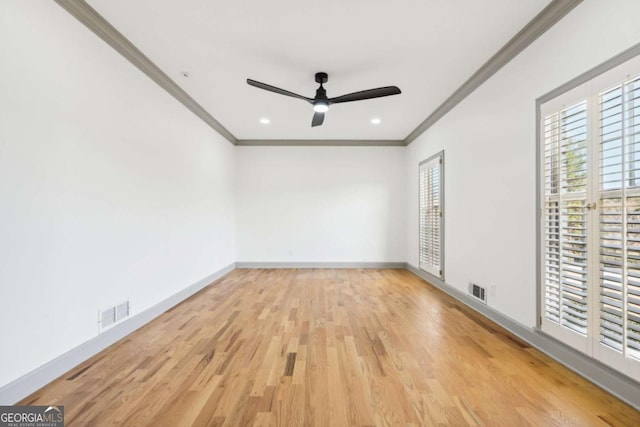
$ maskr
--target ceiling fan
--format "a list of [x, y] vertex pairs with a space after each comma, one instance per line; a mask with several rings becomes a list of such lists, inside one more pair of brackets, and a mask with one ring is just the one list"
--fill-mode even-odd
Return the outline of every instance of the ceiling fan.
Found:
[[251, 79], [247, 79], [247, 83], [252, 86], [265, 90], [306, 101], [313, 105], [314, 113], [311, 125], [312, 127], [319, 126], [323, 124], [325, 113], [329, 110], [329, 105], [339, 103], [363, 100], [400, 94], [401, 90], [395, 86], [389, 86], [355, 92], [332, 98], [327, 97], [323, 84], [327, 83], [329, 74], [322, 72], [315, 73], [315, 81], [320, 84], [319, 88], [316, 90], [316, 94], [314, 98], [310, 98], [270, 85], [256, 81]]

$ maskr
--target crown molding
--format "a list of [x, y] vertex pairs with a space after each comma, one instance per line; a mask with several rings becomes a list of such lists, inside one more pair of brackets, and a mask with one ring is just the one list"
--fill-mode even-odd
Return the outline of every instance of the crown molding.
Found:
[[84, 0], [55, 0], [58, 4], [130, 62], [191, 111], [232, 144], [236, 144], [236, 138], [219, 122], [200, 105], [132, 43]]
[[236, 146], [399, 146], [404, 147], [406, 143], [402, 140], [348, 140], [332, 139], [324, 140], [316, 139], [302, 140], [286, 139], [280, 140], [276, 139], [254, 140], [241, 140], [236, 141]]
[[54, 0], [62, 7], [175, 98], [231, 143], [240, 146], [407, 146], [445, 115], [562, 18], [584, 0], [553, 0], [532, 20], [483, 65], [403, 140], [310, 140], [278, 139], [239, 140], [167, 75], [122, 34], [84, 0]]
[[554, 0], [546, 7], [523, 28], [506, 44], [484, 64], [447, 99], [403, 140], [407, 146], [422, 134], [503, 67], [584, 0]]

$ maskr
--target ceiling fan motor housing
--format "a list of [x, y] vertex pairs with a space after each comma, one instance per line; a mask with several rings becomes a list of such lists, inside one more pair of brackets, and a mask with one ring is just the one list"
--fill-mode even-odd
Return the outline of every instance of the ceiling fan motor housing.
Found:
[[[326, 91], [322, 85], [328, 81], [328, 74], [323, 72], [319, 72], [315, 74], [315, 81], [320, 84], [319, 88], [316, 91], [316, 95], [312, 103], [315, 106], [321, 104], [324, 106], [328, 106], [329, 104], [327, 96]], [[322, 112], [326, 111], [323, 107]]]

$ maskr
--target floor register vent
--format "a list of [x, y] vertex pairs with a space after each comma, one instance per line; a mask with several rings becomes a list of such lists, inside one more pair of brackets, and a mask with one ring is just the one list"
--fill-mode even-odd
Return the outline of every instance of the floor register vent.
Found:
[[99, 317], [98, 321], [99, 327], [99, 332], [102, 332], [110, 328], [119, 323], [130, 316], [130, 306], [129, 301], [125, 301], [125, 302], [115, 305], [103, 310], [99, 311]]
[[474, 283], [469, 283], [469, 293], [475, 298], [479, 300], [485, 304], [487, 303], [487, 297], [486, 288], [480, 286]]

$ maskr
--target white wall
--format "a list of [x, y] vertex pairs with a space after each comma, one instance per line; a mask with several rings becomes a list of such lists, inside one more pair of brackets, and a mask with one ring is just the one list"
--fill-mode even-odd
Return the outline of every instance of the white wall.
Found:
[[233, 180], [234, 148], [52, 1], [4, 1], [0, 3], [0, 348], [0, 387], [97, 335], [97, 309], [130, 298], [134, 315], [235, 261]]
[[404, 262], [404, 147], [238, 147], [236, 152], [237, 166], [237, 262]]
[[408, 147], [407, 154], [407, 261], [414, 266], [418, 264], [417, 241], [417, 168], [420, 161], [443, 149], [445, 153], [445, 281], [466, 293], [469, 280], [496, 287], [496, 296], [489, 295], [489, 304], [511, 318], [530, 326], [535, 325], [536, 300], [535, 263], [536, 216], [535, 211], [535, 99], [635, 44], [640, 42], [640, 0], [586, 0], [560, 22], [511, 62]]
[[130, 298], [134, 315], [232, 262], [408, 262], [417, 266], [417, 163], [444, 148], [445, 152], [445, 271], [447, 283], [465, 291], [469, 279], [496, 288], [488, 303], [503, 313], [527, 325], [535, 325], [535, 98], [640, 41], [640, 3], [636, 0], [587, 0], [407, 148], [361, 147], [233, 147], [53, 2], [0, 1], [0, 337], [0, 387], [97, 335], [97, 309]]

